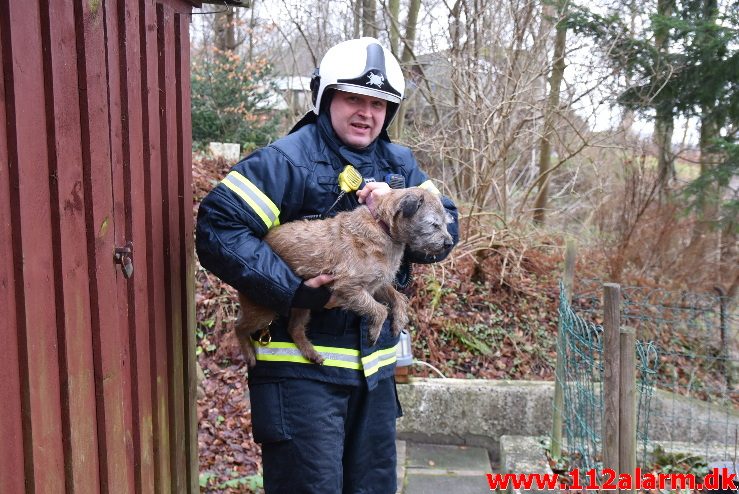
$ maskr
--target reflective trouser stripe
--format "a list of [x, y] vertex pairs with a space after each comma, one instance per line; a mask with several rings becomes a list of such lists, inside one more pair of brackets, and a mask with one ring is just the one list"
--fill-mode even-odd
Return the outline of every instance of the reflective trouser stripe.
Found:
[[[364, 370], [364, 375], [368, 377], [374, 374], [382, 367], [396, 363], [396, 347], [379, 350], [361, 359], [359, 351], [350, 349], [335, 347], [315, 346], [316, 351], [325, 359], [322, 365], [357, 370]], [[312, 362], [305, 358], [295, 344], [284, 342], [272, 342], [266, 345], [256, 344], [256, 358], [261, 361], [286, 362], [305, 364], [312, 364]]]
[[431, 180], [427, 180], [417, 187], [421, 188], [438, 195], [442, 195], [438, 189], [433, 183]]
[[267, 229], [279, 225], [279, 210], [273, 202], [247, 178], [235, 171], [231, 171], [221, 182], [246, 202], [249, 206], [263, 221]]

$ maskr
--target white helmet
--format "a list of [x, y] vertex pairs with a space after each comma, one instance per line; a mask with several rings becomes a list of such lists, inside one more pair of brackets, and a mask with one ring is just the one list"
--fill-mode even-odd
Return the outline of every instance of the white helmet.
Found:
[[404, 93], [405, 83], [399, 63], [389, 50], [381, 45], [377, 39], [369, 37], [342, 42], [329, 49], [321, 61], [319, 68], [314, 71], [311, 87], [315, 115], [320, 113], [322, 99], [326, 90], [332, 88], [347, 92], [370, 96], [389, 101], [384, 128], [391, 122], [396, 113]]

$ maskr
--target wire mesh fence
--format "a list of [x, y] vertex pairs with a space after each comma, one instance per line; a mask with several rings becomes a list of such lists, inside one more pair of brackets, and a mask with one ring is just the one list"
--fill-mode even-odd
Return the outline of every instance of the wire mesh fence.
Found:
[[[739, 432], [739, 314], [730, 307], [730, 301], [722, 294], [701, 294], [634, 287], [621, 287], [621, 327], [630, 326], [636, 333], [637, 456], [641, 468], [654, 466], [654, 450], [684, 452], [704, 463], [718, 461], [737, 461]], [[586, 469], [603, 467], [604, 372], [602, 284], [596, 280], [580, 281], [570, 304], [563, 288], [560, 297], [560, 331], [559, 350], [563, 358], [562, 374], [558, 376], [563, 388], [563, 409], [566, 446], [573, 464]]]

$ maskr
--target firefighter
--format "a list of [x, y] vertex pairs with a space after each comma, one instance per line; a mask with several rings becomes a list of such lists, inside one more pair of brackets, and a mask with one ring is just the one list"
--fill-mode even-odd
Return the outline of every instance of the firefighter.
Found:
[[[255, 302], [277, 311], [280, 315], [256, 344], [257, 362], [249, 371], [253, 437], [262, 447], [265, 493], [394, 493], [396, 489], [395, 423], [401, 412], [394, 380], [397, 337], [393, 337], [387, 320], [377, 343], [369, 347], [366, 322], [350, 311], [332, 308], [329, 275], [302, 281], [262, 240], [270, 228], [296, 219], [323, 217], [366, 203], [371, 209], [374, 198], [393, 187], [420, 187], [439, 192], [418, 165], [410, 149], [391, 143], [386, 131], [402, 101], [406, 83], [396, 58], [374, 38], [365, 38], [339, 43], [326, 53], [311, 81], [313, 109], [294, 126], [288, 135], [244, 158], [206, 197], [200, 205], [197, 222], [197, 252], [202, 265]], [[307, 336], [326, 359], [323, 365], [314, 365], [302, 357], [286, 331], [290, 307], [312, 309]], [[397, 282], [407, 283], [411, 264], [441, 261], [448, 253], [433, 258], [407, 251]], [[340, 187], [340, 175], [348, 168], [361, 174], [364, 185], [358, 192], [344, 193]], [[458, 238], [457, 211], [452, 201], [442, 195], [442, 202], [455, 220], [448, 227], [456, 244]]]

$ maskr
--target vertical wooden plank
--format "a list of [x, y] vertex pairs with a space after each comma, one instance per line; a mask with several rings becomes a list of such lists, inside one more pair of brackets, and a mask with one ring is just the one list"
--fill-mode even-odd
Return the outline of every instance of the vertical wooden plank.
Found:
[[149, 274], [146, 263], [147, 234], [146, 229], [146, 199], [144, 195], [145, 175], [141, 69], [142, 55], [140, 47], [139, 16], [139, 5], [131, 2], [118, 1], [118, 42], [123, 68], [120, 72], [123, 157], [123, 178], [126, 238], [131, 240], [133, 247], [134, 276], [127, 283], [128, 290], [126, 297], [128, 308], [128, 340], [131, 351], [132, 419], [136, 492], [154, 492], [155, 484], [154, 474], [155, 468], [150, 363], [150, 354], [148, 316], [149, 310], [147, 288]]
[[[565, 350], [563, 346], [563, 341], [564, 335], [558, 329], [557, 340], [557, 353], [555, 371], [555, 380], [553, 404], [553, 414], [551, 438], [551, 448], [550, 453], [553, 459], [559, 460], [561, 454], [562, 432], [564, 400], [563, 383], [565, 378], [564, 373]], [[576, 253], [574, 240], [568, 239], [566, 243], [565, 265], [564, 276], [564, 285], [566, 292], [566, 299], [569, 305], [572, 300], [572, 292], [574, 284], [574, 274], [576, 257]]]
[[166, 333], [164, 275], [165, 271], [163, 229], [161, 210], [162, 204], [160, 134], [158, 49], [157, 36], [157, 14], [155, 0], [142, 0], [140, 4], [140, 42], [142, 57], [142, 93], [144, 160], [146, 173], [144, 190], [146, 207], [146, 237], [147, 295], [149, 302], [148, 322], [149, 328], [151, 398], [153, 410], [154, 453], [156, 493], [171, 492], [168, 395], [168, 358], [166, 344]]
[[5, 64], [11, 66], [12, 80], [6, 82], [6, 95], [11, 88], [13, 100], [12, 113], [6, 108], [9, 127], [14, 127], [13, 143], [8, 142], [9, 154], [8, 161], [11, 172], [11, 210], [17, 215], [13, 224], [16, 295], [16, 303], [20, 305], [16, 318], [20, 351], [20, 372], [27, 375], [22, 399], [25, 403], [23, 421], [26, 445], [32, 456], [25, 464], [30, 488], [40, 492], [53, 492], [65, 484], [59, 376], [54, 276], [50, 197], [50, 181], [54, 180], [48, 165], [46, 122], [48, 118], [45, 96], [40, 14], [38, 2], [3, 2], [3, 45], [6, 55]]
[[171, 7], [157, 4], [157, 30], [160, 110], [161, 120], [160, 145], [162, 169], [162, 204], [161, 211], [164, 229], [163, 241], [165, 266], [164, 280], [165, 294], [165, 311], [167, 318], [167, 342], [169, 387], [168, 391], [170, 419], [170, 447], [172, 486], [174, 492], [185, 492], [184, 479], [187, 473], [183, 399], [184, 380], [183, 375], [182, 314], [180, 258], [181, 253], [179, 216], [181, 208], [178, 179], [179, 165], [177, 158], [177, 122], [175, 56], [175, 14]]
[[[105, 58], [108, 88], [108, 103], [111, 170], [113, 209], [113, 237], [115, 247], [125, 247], [131, 239], [127, 232], [126, 218], [128, 214], [125, 201], [124, 148], [127, 144], [127, 137], [124, 133], [123, 128], [128, 119], [123, 103], [124, 99], [122, 95], [126, 86], [125, 61], [120, 52], [119, 13], [118, 0], [110, 0], [102, 4], [104, 23]], [[122, 409], [122, 439], [125, 445], [125, 461], [118, 466], [127, 480], [126, 484], [130, 490], [117, 492], [132, 492], [135, 487], [134, 461], [135, 455], [132, 421], [132, 402], [133, 388], [130, 344], [128, 299], [129, 281], [120, 269], [115, 269], [115, 283], [117, 294], [117, 314], [111, 313], [112, 318], [117, 315], [119, 332], [118, 339], [120, 346]]]
[[[0, 232], [0, 251], [7, 254], [0, 256], [0, 304], [3, 308], [3, 315], [0, 319], [0, 348], [4, 349], [0, 365], [0, 394], [3, 398], [0, 404], [0, 435], [3, 439], [4, 456], [0, 466], [0, 484], [11, 493], [23, 491], [26, 478], [24, 463], [24, 446], [23, 427], [28, 424], [22, 415], [22, 403], [28, 403], [21, 393], [22, 388], [27, 388], [27, 382], [22, 385], [20, 352], [25, 352], [25, 344], [21, 347], [18, 332], [19, 327], [16, 316], [18, 308], [15, 294], [16, 280], [14, 273], [14, 261], [20, 253], [19, 231], [17, 227], [19, 220], [19, 210], [12, 205], [18, 203], [17, 196], [17, 151], [8, 149], [9, 141], [15, 148], [16, 140], [13, 119], [15, 112], [13, 86], [13, 65], [6, 61], [13, 59], [9, 41], [10, 33], [9, 16], [1, 16], [0, 21], [0, 65], [2, 72], [0, 79]], [[0, 1], [0, 10], [8, 12], [7, 1]], [[11, 165], [15, 168], [11, 179]], [[14, 157], [12, 165], [10, 158], [11, 153]]]
[[82, 154], [84, 170], [84, 193], [89, 200], [86, 211], [87, 243], [89, 262], [90, 295], [96, 392], [101, 491], [106, 492], [131, 492], [133, 487], [130, 482], [125, 436], [123, 358], [117, 314], [116, 266], [113, 262], [114, 240], [109, 114], [108, 109], [108, 80], [106, 72], [104, 17], [104, 8], [101, 3], [76, 0], [74, 4], [77, 36], [78, 64], [80, 99]]
[[603, 355], [604, 377], [604, 396], [603, 445], [604, 468], [613, 469], [618, 475], [619, 467], [619, 403], [620, 381], [619, 375], [620, 355], [620, 285], [608, 283], [604, 285], [604, 320]]
[[[636, 347], [635, 328], [625, 327], [620, 329], [620, 368], [619, 373], [620, 383], [619, 420], [619, 472], [634, 476], [636, 467], [636, 392]], [[636, 489], [634, 485], [629, 492], [634, 493]]]
[[198, 419], [196, 405], [197, 382], [196, 369], [195, 306], [193, 201], [192, 182], [192, 147], [189, 28], [189, 6], [185, 14], [176, 16], [175, 54], [177, 54], [176, 65], [178, 124], [178, 157], [180, 210], [180, 240], [182, 252], [180, 270], [184, 277], [181, 291], [183, 302], [183, 346], [185, 391], [184, 404], [185, 415], [187, 467], [187, 482], [188, 492], [194, 493], [199, 492], [199, 472], [197, 435]]
[[565, 263], [564, 280], [565, 288], [567, 292], [567, 297], [568, 303], [571, 303], [574, 289], [574, 282], [576, 258], [576, 247], [574, 239], [568, 239], [566, 242]]
[[57, 314], [62, 390], [62, 411], [67, 492], [99, 492], [99, 471], [95, 412], [96, 408], [91, 324], [90, 319], [87, 250], [79, 248], [80, 239], [85, 238], [86, 230], [84, 209], [86, 199], [82, 185], [83, 177], [80, 127], [79, 98], [77, 89], [76, 38], [73, 6], [67, 2], [52, 2], [42, 0], [42, 32], [45, 46], [44, 55], [47, 109], [53, 117], [48, 120], [50, 174], [56, 179], [52, 181], [52, 218], [55, 256], [54, 265], [57, 306], [61, 309]]

